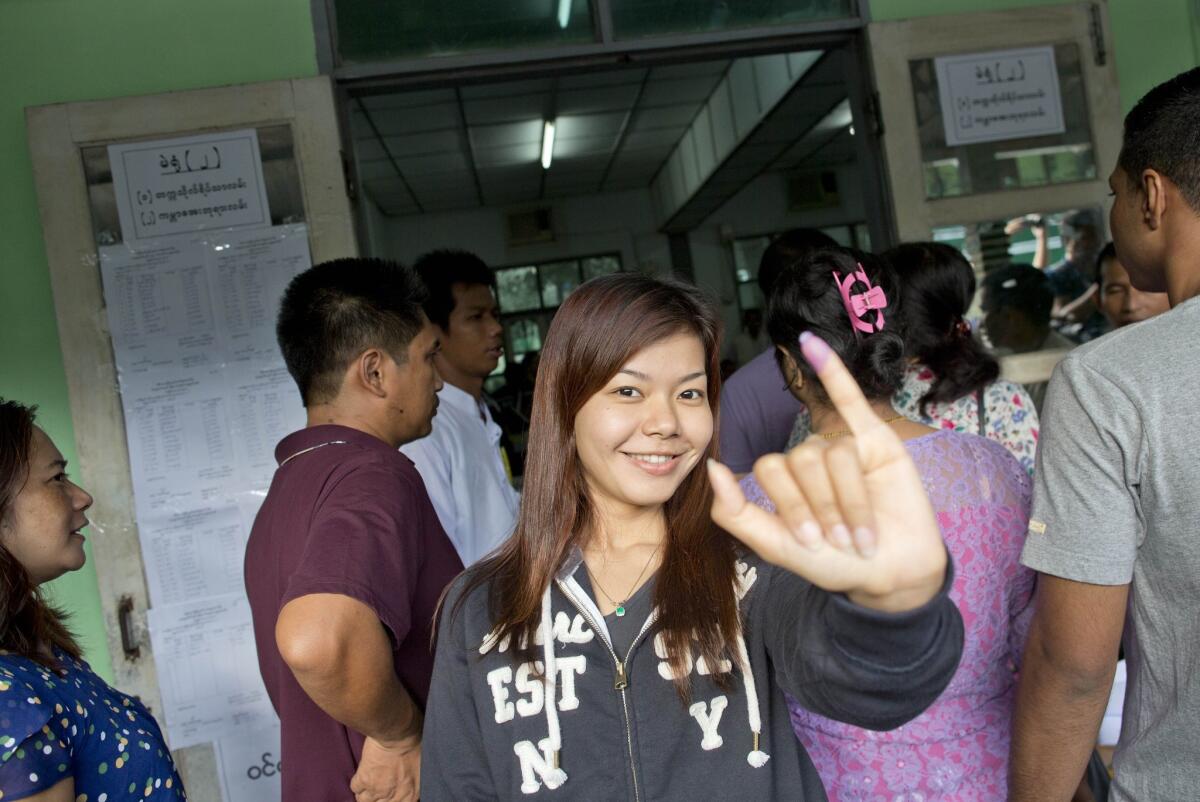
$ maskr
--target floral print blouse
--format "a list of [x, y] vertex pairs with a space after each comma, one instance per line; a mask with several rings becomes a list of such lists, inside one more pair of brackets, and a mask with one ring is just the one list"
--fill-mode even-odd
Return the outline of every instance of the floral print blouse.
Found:
[[[1033, 475], [1039, 432], [1039, 418], [1031, 397], [1021, 385], [1002, 379], [998, 379], [985, 386], [983, 393], [985, 415], [981, 432], [979, 399], [976, 394], [967, 395], [952, 402], [929, 404], [926, 415], [920, 408], [920, 400], [933, 384], [935, 377], [931, 369], [919, 364], [909, 365], [902, 385], [892, 398], [894, 408], [908, 419], [934, 428], [982, 435], [1002, 445], [1014, 456], [1029, 475]], [[789, 441], [789, 448], [806, 439], [811, 431], [811, 420], [807, 408], [802, 408]]]

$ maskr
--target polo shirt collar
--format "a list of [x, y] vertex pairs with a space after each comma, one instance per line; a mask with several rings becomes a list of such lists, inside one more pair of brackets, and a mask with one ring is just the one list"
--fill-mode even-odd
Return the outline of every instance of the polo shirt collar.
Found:
[[275, 451], [275, 457], [278, 465], [299, 452], [329, 444], [341, 442], [367, 450], [371, 450], [392, 454], [397, 453], [393, 447], [376, 437], [360, 430], [337, 424], [323, 424], [305, 428], [292, 433], [279, 442]]

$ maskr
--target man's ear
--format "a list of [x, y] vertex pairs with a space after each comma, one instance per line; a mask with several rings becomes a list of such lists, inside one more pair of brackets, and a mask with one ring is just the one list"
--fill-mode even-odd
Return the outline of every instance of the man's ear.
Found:
[[1165, 176], [1152, 169], [1145, 169], [1141, 176], [1141, 215], [1144, 222], [1150, 230], [1157, 231], [1162, 225], [1167, 205], [1167, 189]]
[[386, 372], [391, 368], [390, 360], [380, 349], [373, 348], [365, 351], [356, 358], [351, 369], [352, 373], [351, 380], [366, 392], [377, 397], [386, 397], [385, 380]]

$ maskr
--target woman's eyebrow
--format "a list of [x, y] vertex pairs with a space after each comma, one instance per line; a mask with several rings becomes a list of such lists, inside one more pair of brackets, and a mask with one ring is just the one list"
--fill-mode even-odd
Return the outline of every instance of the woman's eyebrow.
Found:
[[[651, 381], [650, 376], [630, 368], [623, 368], [617, 373], [624, 373], [644, 381]], [[677, 380], [677, 384], [685, 383], [695, 379], [706, 376], [706, 371], [701, 370], [686, 375]]]

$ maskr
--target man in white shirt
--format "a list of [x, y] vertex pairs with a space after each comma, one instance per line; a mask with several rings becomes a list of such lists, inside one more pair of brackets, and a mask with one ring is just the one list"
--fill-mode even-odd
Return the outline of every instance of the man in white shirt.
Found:
[[494, 292], [494, 273], [475, 254], [453, 250], [436, 250], [421, 257], [414, 265], [430, 292], [424, 310], [440, 335], [441, 349], [434, 362], [444, 383], [430, 436], [405, 444], [400, 450], [413, 461], [424, 482], [441, 523], [467, 567], [499, 546], [513, 531], [520, 500], [511, 483], [500, 446], [501, 430], [492, 418], [483, 397], [483, 383], [496, 366], [503, 352], [503, 333]]

